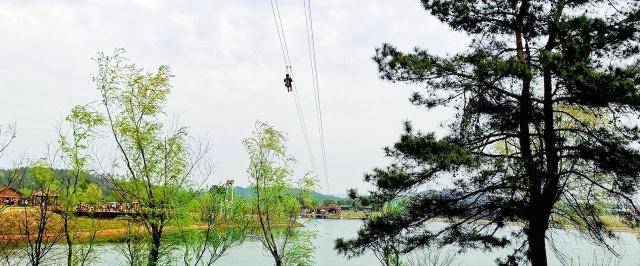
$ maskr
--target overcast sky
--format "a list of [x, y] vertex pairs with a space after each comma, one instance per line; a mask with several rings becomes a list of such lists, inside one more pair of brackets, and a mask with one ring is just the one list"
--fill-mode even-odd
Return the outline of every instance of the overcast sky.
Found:
[[[290, 152], [299, 160], [298, 173], [311, 169], [293, 100], [282, 86], [284, 65], [268, 0], [144, 1], [51, 1], [5, 0], [0, 3], [0, 123], [17, 122], [18, 138], [0, 161], [0, 167], [10, 167], [13, 161], [24, 155], [34, 158], [43, 155], [46, 144], [56, 141], [56, 125], [73, 106], [97, 100], [99, 96], [91, 79], [97, 69], [92, 59], [100, 50], [110, 54], [115, 48], [125, 48], [130, 61], [151, 71], [163, 64], [169, 65], [175, 77], [172, 81], [174, 87], [168, 99], [167, 115], [179, 117], [180, 123], [189, 127], [192, 134], [210, 139], [213, 144], [210, 156], [217, 168], [211, 184], [229, 178], [235, 179], [239, 185], [246, 185], [247, 156], [241, 144], [242, 139], [250, 134], [256, 120], [265, 121], [288, 133]], [[451, 114], [441, 111], [427, 112], [411, 105], [407, 100], [412, 91], [421, 87], [393, 84], [379, 80], [376, 66], [371, 59], [375, 48], [386, 41], [408, 50], [417, 45], [439, 54], [450, 54], [465, 49], [468, 40], [464, 35], [452, 31], [425, 12], [418, 0], [318, 0], [312, 2], [329, 178], [329, 192], [341, 194], [350, 186], [365, 190], [371, 188], [362, 181], [362, 175], [373, 167], [385, 164], [382, 148], [398, 140], [403, 120], [413, 120], [421, 130], [433, 131]], [[282, 16], [302, 105], [317, 163], [321, 164], [308, 57], [302, 0], [280, 0]]]

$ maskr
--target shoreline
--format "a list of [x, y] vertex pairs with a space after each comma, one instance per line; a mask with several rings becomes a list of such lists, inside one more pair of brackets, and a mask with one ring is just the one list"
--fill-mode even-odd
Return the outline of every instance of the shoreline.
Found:
[[[125, 219], [117, 218], [101, 218], [92, 220], [85, 217], [76, 217], [78, 225], [77, 238], [78, 243], [88, 243], [96, 227], [94, 243], [120, 243], [126, 240], [132, 233], [136, 235], [145, 236], [144, 226], [140, 224], [131, 226]], [[7, 212], [5, 210], [0, 218], [0, 242], [26, 242], [26, 236], [22, 233], [21, 222], [24, 218], [20, 212]], [[640, 234], [640, 227], [634, 228], [626, 226], [621, 220], [619, 216], [609, 215], [602, 218], [607, 222], [605, 228], [613, 232], [624, 233]], [[309, 218], [312, 219], [351, 220], [365, 220], [370, 217], [379, 215], [379, 212], [366, 213], [362, 212], [346, 211], [339, 214], [330, 214], [320, 218]], [[205, 224], [192, 224], [187, 227], [188, 230], [206, 230]], [[579, 230], [576, 227], [569, 225], [557, 226], [549, 229], [572, 230]], [[441, 217], [429, 219], [430, 222], [442, 222], [446, 223], [451, 221], [451, 219]], [[58, 219], [54, 219], [51, 225], [53, 230], [59, 230], [60, 222]], [[170, 237], [177, 231], [175, 228], [168, 227], [165, 233]], [[522, 227], [524, 223], [514, 222], [507, 222], [507, 226]], [[475, 222], [478, 224], [488, 223], [490, 221], [484, 220]], [[15, 215], [5, 215], [9, 213], [13, 213]], [[61, 239], [60, 243], [64, 243], [64, 239]]]
[[[620, 221], [619, 216], [613, 215], [607, 215], [602, 218], [608, 219], [609, 224], [605, 225], [605, 228], [613, 232], [620, 232], [629, 233], [640, 234], [640, 226], [635, 228], [627, 226], [622, 222]], [[349, 215], [344, 215], [330, 214], [323, 218], [315, 218], [318, 219], [344, 219], [361, 220], [365, 220], [372, 216], [378, 215], [376, 212], [371, 213], [368, 215], [362, 212], [352, 212], [348, 212]], [[579, 230], [574, 226], [568, 224], [563, 227], [550, 227], [550, 229], [573, 230]], [[449, 222], [450, 218], [438, 217], [428, 220], [434, 222]], [[511, 221], [512, 222], [507, 222], [508, 225], [518, 227], [522, 227], [523, 223]], [[475, 222], [479, 224], [485, 224], [490, 222], [487, 220], [482, 220]]]

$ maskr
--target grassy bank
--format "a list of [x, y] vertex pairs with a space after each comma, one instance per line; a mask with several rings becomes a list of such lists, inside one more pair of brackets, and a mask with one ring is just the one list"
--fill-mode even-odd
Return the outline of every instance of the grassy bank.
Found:
[[[95, 242], [111, 242], [123, 239], [127, 235], [128, 221], [122, 218], [108, 219], [103, 219], [84, 217], [73, 217], [71, 223], [73, 226], [74, 236], [79, 244], [90, 240], [95, 232]], [[37, 208], [10, 207], [4, 210], [0, 214], [0, 241], [6, 241], [27, 242], [27, 230], [33, 239], [37, 231], [39, 217]], [[55, 213], [49, 212], [45, 232], [49, 239], [53, 239], [62, 234], [63, 230], [63, 220], [61, 216]], [[139, 225], [135, 225], [134, 230], [142, 232], [143, 228]]]
[[[94, 243], [117, 243], [126, 241], [132, 235], [144, 237], [148, 235], [144, 226], [140, 221], [129, 221], [126, 217], [108, 218], [72, 217], [72, 221], [74, 234], [74, 243], [88, 243], [92, 238]], [[38, 208], [9, 207], [0, 212], [0, 241], [20, 242], [27, 243], [26, 225], [31, 233], [31, 239], [35, 238], [35, 232], [37, 232], [38, 220]], [[58, 238], [59, 243], [64, 243], [63, 230], [63, 219], [58, 213], [48, 212], [49, 217], [46, 228], [47, 239], [54, 239]], [[170, 224], [165, 228], [165, 237], [168, 239], [174, 239], [178, 237], [178, 229]], [[206, 224], [192, 224], [183, 229], [198, 231], [205, 231], [207, 228]], [[254, 229], [257, 234], [259, 229], [256, 224]]]

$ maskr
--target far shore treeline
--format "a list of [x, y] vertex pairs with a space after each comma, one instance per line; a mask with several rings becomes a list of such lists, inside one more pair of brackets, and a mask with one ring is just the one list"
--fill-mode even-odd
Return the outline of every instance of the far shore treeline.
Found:
[[[0, 188], [7, 186], [11, 187], [19, 191], [26, 189], [32, 190], [36, 185], [34, 179], [33, 169], [29, 167], [25, 167], [20, 169], [0, 169]], [[105, 196], [102, 200], [107, 201], [117, 201], [117, 196], [111, 191], [113, 186], [106, 182], [106, 179], [98, 174], [89, 173], [85, 173], [88, 182], [95, 184], [100, 188]], [[320, 193], [313, 190], [311, 197], [318, 203], [332, 203], [342, 205], [351, 205], [353, 200], [347, 197], [343, 197]], [[251, 188], [237, 186], [233, 186], [234, 194], [246, 198], [250, 197], [253, 193]], [[9, 182], [9, 178], [12, 174], [12, 172], [24, 172], [19, 182]], [[71, 175], [68, 170], [60, 169], [52, 169], [57, 176]], [[290, 193], [297, 193], [295, 187]], [[207, 189], [203, 188], [203, 192]]]

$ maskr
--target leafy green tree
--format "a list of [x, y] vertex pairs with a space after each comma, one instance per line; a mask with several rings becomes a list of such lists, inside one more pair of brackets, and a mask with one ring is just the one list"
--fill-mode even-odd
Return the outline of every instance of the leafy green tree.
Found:
[[359, 202], [358, 192], [357, 189], [353, 188], [351, 188], [347, 190], [347, 195], [350, 200], [351, 200], [352, 207], [354, 211], [357, 211], [357, 207]]
[[94, 80], [100, 93], [108, 126], [120, 156], [119, 165], [124, 166], [125, 176], [110, 175], [111, 182], [122, 200], [132, 205], [139, 205], [141, 209], [140, 218], [150, 237], [150, 244], [147, 264], [156, 266], [161, 259], [163, 238], [166, 226], [173, 219], [177, 209], [185, 207], [175, 202], [181, 190], [195, 184], [196, 173], [193, 171], [203, 159], [208, 150], [207, 144], [190, 146], [188, 142], [188, 133], [186, 127], [166, 128], [162, 122], [163, 109], [171, 87], [170, 80], [172, 76], [167, 66], [160, 66], [155, 73], [149, 73], [142, 69], [127, 63], [123, 56], [124, 50], [118, 49], [113, 56], [107, 56], [101, 53], [97, 56], [98, 72]]
[[[34, 185], [33, 183], [32, 193], [22, 195], [28, 197], [35, 195], [33, 202], [35, 209], [28, 206], [23, 206], [23, 223], [20, 225], [26, 245], [25, 252], [30, 265], [39, 266], [37, 265], [47, 264], [47, 259], [54, 247], [63, 237], [63, 233], [54, 227], [54, 211], [58, 204], [58, 190], [60, 186], [59, 180], [55, 178], [53, 170], [48, 160], [44, 159], [40, 159], [32, 165], [30, 174], [33, 175]], [[22, 192], [29, 192], [26, 189]]]
[[323, 200], [322, 203], [325, 206], [327, 206], [331, 204], [335, 204], [336, 202], [331, 199], [327, 198]]
[[[92, 243], [95, 238], [95, 232], [86, 247], [89, 248], [82, 248], [82, 253], [77, 255], [74, 251], [74, 242], [76, 242], [75, 222], [74, 219], [77, 205], [83, 201], [86, 195], [83, 190], [87, 188], [87, 172], [89, 171], [88, 164], [91, 158], [88, 154], [89, 142], [93, 137], [95, 129], [102, 124], [104, 120], [103, 116], [92, 110], [87, 106], [75, 106], [65, 120], [68, 124], [69, 129], [69, 133], [60, 132], [59, 143], [65, 168], [67, 169], [60, 178], [61, 183], [60, 192], [60, 214], [62, 218], [63, 230], [67, 247], [67, 265], [86, 265], [90, 260], [90, 255], [94, 251]], [[91, 193], [95, 194], [95, 190]]]
[[245, 139], [243, 143], [249, 155], [249, 166], [247, 170], [250, 177], [251, 187], [254, 193], [252, 200], [252, 207], [254, 215], [257, 219], [263, 247], [271, 254], [276, 266], [289, 265], [313, 265], [313, 246], [311, 242], [316, 233], [302, 230], [296, 221], [301, 211], [301, 202], [292, 190], [297, 187], [304, 197], [309, 197], [315, 184], [312, 178], [306, 176], [296, 181], [293, 177], [293, 172], [290, 165], [296, 161], [287, 154], [285, 145], [286, 139], [282, 133], [268, 124], [258, 122], [252, 136]]
[[[382, 78], [395, 82], [420, 83], [425, 86], [425, 93], [416, 92], [411, 99], [412, 104], [428, 108], [447, 107], [455, 111], [455, 118], [448, 124], [450, 131], [442, 137], [417, 131], [408, 122], [399, 141], [392, 147], [386, 149], [386, 155], [395, 160], [387, 167], [375, 169], [364, 178], [375, 186], [374, 199], [383, 203], [401, 197], [409, 198], [407, 216], [379, 216], [367, 222], [356, 239], [337, 241], [339, 252], [358, 255], [370, 241], [400, 234], [399, 244], [403, 253], [431, 245], [456, 244], [463, 248], [512, 248], [513, 252], [499, 263], [514, 265], [526, 260], [533, 265], [547, 265], [546, 242], [550, 226], [577, 228], [592, 240], [606, 246], [606, 239], [614, 235], [606, 228], [597, 206], [610, 199], [637, 211], [631, 199], [636, 192], [640, 173], [639, 134], [636, 121], [627, 119], [638, 115], [640, 108], [640, 71], [638, 67], [640, 4], [633, 0], [607, 1], [532, 1], [528, 0], [470, 1], [423, 0], [422, 4], [427, 11], [454, 30], [466, 33], [471, 39], [468, 50], [451, 56], [438, 56], [418, 48], [408, 54], [386, 43], [376, 50], [375, 60]], [[435, 217], [451, 218], [445, 228], [436, 230], [425, 228], [425, 223]], [[452, 179], [452, 186], [438, 193], [424, 189], [443, 179]], [[524, 225], [506, 236], [502, 230], [512, 220]], [[595, 117], [607, 123], [592, 123], [584, 114]]]
[[361, 203], [363, 207], [368, 206], [369, 208], [372, 202], [370, 196], [359, 196], [358, 199], [360, 203]]
[[249, 206], [244, 198], [240, 197], [232, 198], [233, 188], [229, 185], [224, 186], [213, 186], [207, 191], [192, 201], [192, 208], [188, 209], [186, 215], [190, 218], [185, 225], [200, 224], [207, 225], [203, 232], [200, 230], [190, 230], [187, 228], [181, 228], [179, 240], [180, 244], [183, 248], [184, 260], [185, 265], [212, 265], [219, 259], [226, 254], [229, 249], [235, 246], [242, 244], [252, 232], [252, 222]]
[[316, 211], [320, 203], [320, 201], [312, 196], [312, 192], [314, 192], [310, 189], [303, 189], [298, 191], [297, 196], [299, 202], [302, 209], [312, 211]]
[[100, 202], [100, 200], [104, 198], [102, 189], [96, 184], [94, 183], [89, 183], [86, 188], [83, 192], [83, 202], [91, 206], [94, 206]]

